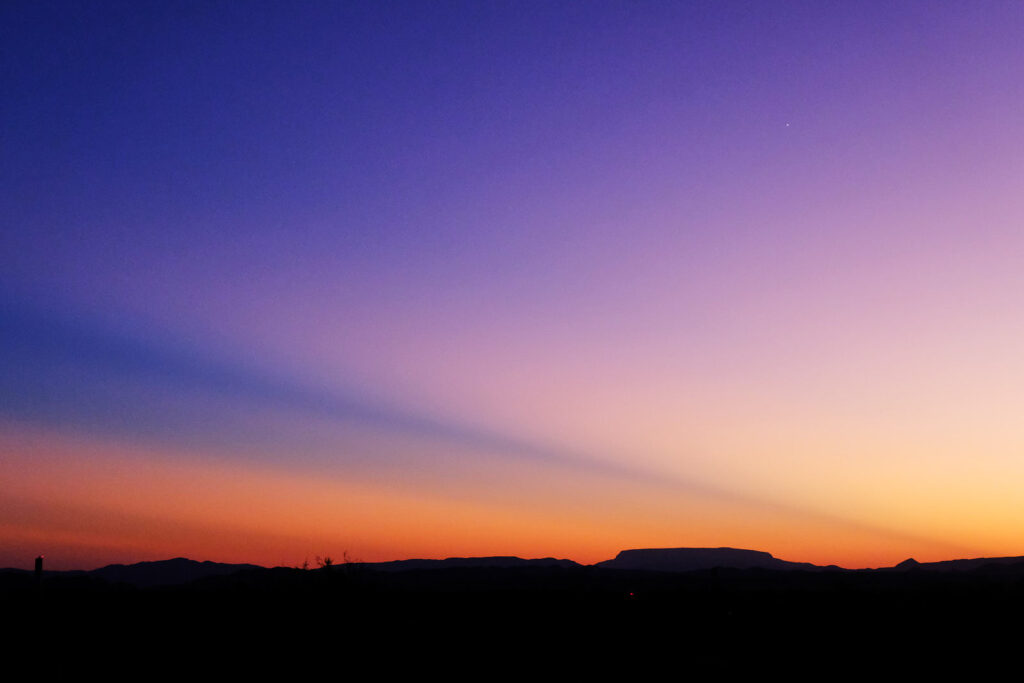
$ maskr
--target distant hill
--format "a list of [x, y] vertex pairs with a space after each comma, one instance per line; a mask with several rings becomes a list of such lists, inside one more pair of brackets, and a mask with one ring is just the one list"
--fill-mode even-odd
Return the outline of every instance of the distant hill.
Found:
[[142, 588], [162, 586], [179, 585], [210, 577], [230, 575], [243, 570], [263, 569], [253, 564], [227, 564], [208, 561], [199, 562], [185, 558], [175, 558], [168, 560], [136, 563], [128, 565], [120, 564], [113, 564], [85, 573], [103, 579], [111, 583], [124, 583]]
[[532, 559], [525, 559], [513, 556], [490, 556], [492, 557], [449, 558], [441, 560], [437, 559], [414, 559], [374, 563], [355, 563], [359, 567], [376, 571], [391, 572], [431, 569], [466, 568], [512, 568], [535, 567], [578, 567], [583, 566], [571, 560], [550, 558]]
[[724, 547], [722, 548], [667, 548], [623, 550], [613, 559], [597, 563], [595, 566], [609, 569], [640, 570], [668, 572], [683, 572], [719, 568], [748, 569], [757, 568], [779, 570], [821, 570], [826, 568], [808, 563], [789, 562], [775, 558], [768, 552]]
[[983, 569], [992, 569], [1001, 568], [1006, 569], [1015, 568], [1024, 573], [1024, 556], [960, 559], [921, 563], [911, 558], [885, 570], [892, 571], [920, 571], [943, 572], [969, 572]]

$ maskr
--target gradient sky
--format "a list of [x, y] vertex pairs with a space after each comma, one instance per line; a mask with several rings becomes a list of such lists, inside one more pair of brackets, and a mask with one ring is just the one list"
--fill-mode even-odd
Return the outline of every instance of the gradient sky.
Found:
[[42, 552], [53, 569], [173, 557], [291, 565], [325, 554], [367, 560], [503, 554], [599, 561], [631, 547], [733, 546], [765, 550], [785, 559], [856, 567], [1024, 552], [1024, 85], [1024, 4], [1017, 2], [253, 2], [32, 2], [0, 4], [0, 566], [27, 566]]

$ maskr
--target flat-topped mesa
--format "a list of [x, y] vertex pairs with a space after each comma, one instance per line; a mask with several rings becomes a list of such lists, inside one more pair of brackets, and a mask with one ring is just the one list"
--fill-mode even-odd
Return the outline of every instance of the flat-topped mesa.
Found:
[[663, 548], [626, 550], [619, 552], [616, 558], [598, 563], [597, 566], [614, 569], [644, 570], [678, 572], [722, 568], [745, 569], [759, 568], [770, 569], [818, 569], [813, 564], [789, 562], [775, 558], [769, 552], [723, 547], [725, 548]]

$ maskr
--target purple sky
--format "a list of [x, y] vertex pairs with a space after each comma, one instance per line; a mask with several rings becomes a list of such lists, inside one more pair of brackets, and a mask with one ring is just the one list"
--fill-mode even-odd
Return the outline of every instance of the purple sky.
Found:
[[[407, 482], [409, 496], [452, 505], [451, 539], [481, 514], [467, 499], [507, 496], [506, 513], [570, 504], [586, 542], [549, 538], [588, 560], [627, 544], [753, 546], [802, 559], [866, 564], [918, 554], [1021, 552], [1008, 531], [1024, 518], [1006, 481], [1024, 473], [1015, 421], [1021, 398], [1024, 291], [1024, 127], [1024, 7], [1019, 3], [726, 3], [75, 3], [13, 2], [0, 7], [0, 216], [0, 434], [62, 443], [53, 462], [89, 467], [86, 443], [117, 444], [130, 462], [259, 463], [288, 478], [326, 470], [348, 481]], [[71, 533], [29, 511], [48, 494], [23, 483], [44, 472], [9, 444], [0, 495], [24, 514], [4, 532], [27, 543]], [[601, 535], [608, 492], [590, 477], [660, 482], [678, 492], [682, 512], [645, 506], [643, 490], [622, 495], [621, 530]], [[474, 536], [413, 549], [468, 554], [485, 546]], [[115, 539], [102, 551], [130, 558], [162, 551]], [[247, 547], [259, 562], [291, 550], [284, 542], [267, 551], [257, 533]], [[509, 554], [548, 550], [525, 529]], [[413, 551], [383, 544], [360, 552], [392, 560]], [[560, 474], [517, 470], [538, 458]], [[785, 508], [785, 520], [737, 521]], [[397, 517], [382, 533], [415, 533]], [[174, 524], [176, 507], [147, 512]], [[361, 542], [325, 532], [324, 542]]]

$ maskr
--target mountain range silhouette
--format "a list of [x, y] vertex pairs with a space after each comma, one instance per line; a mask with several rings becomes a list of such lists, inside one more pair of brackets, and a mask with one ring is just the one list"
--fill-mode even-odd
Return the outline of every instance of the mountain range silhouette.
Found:
[[[910, 558], [891, 567], [853, 570], [833, 565], [826, 566], [782, 560], [765, 551], [722, 547], [718, 548], [655, 548], [622, 550], [615, 558], [584, 566], [569, 559], [544, 558], [526, 559], [513, 556], [456, 557], [442, 559], [412, 559], [382, 562], [350, 562], [334, 566], [337, 570], [388, 573], [441, 570], [562, 569], [589, 567], [593, 569], [667, 573], [683, 573], [713, 570], [753, 570], [860, 573], [867, 572], [933, 572], [948, 573], [984, 570], [1024, 574], [1024, 556], [960, 559], [922, 563]], [[271, 571], [267, 568], [253, 564], [234, 564], [195, 560], [180, 557], [161, 561], [147, 561], [130, 564], [113, 564], [92, 570], [46, 571], [45, 576], [89, 576], [114, 584], [124, 584], [140, 588], [182, 585], [204, 579], [229, 576], [242, 572]], [[10, 573], [28, 573], [28, 570], [9, 568], [0, 571]]]
[[482, 667], [497, 661], [511, 661], [534, 649], [551, 654], [572, 650], [582, 658], [611, 652], [680, 653], [719, 668], [753, 652], [793, 654], [826, 667], [853, 648], [859, 658], [867, 645], [905, 649], [910, 644], [962, 651], [969, 642], [1015, 649], [1024, 602], [1024, 557], [974, 558], [922, 563], [909, 559], [894, 566], [874, 569], [848, 569], [782, 560], [764, 551], [730, 548], [651, 548], [624, 550], [611, 559], [586, 566], [567, 559], [504, 556], [332, 563], [313, 569], [204, 562], [182, 558], [106, 566], [89, 571], [44, 571], [37, 577], [29, 569], [0, 569], [0, 604], [25, 640], [52, 653], [85, 647], [106, 656], [113, 642], [126, 652], [176, 657], [192, 648], [206, 657], [212, 653], [234, 664], [240, 654], [327, 652], [366, 657], [377, 665], [417, 651], [416, 662], [471, 657]]

